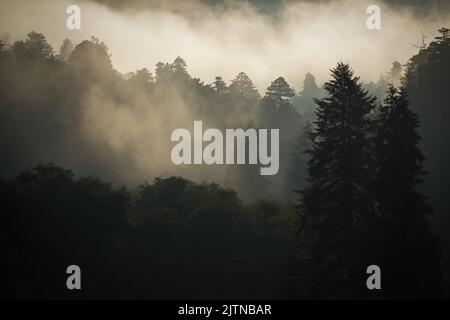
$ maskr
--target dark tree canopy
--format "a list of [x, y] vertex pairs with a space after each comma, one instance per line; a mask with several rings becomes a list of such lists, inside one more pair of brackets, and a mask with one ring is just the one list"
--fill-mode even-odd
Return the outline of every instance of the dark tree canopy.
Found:
[[[432, 234], [427, 218], [432, 212], [425, 196], [418, 191], [417, 186], [423, 182], [424, 176], [423, 164], [424, 158], [419, 146], [420, 137], [417, 132], [419, 125], [418, 115], [409, 110], [404, 87], [397, 89], [390, 85], [380, 113], [376, 142], [377, 173], [376, 186], [376, 194], [377, 212], [379, 219], [377, 234], [377, 250], [380, 254], [377, 258], [384, 270], [384, 278], [383, 295], [387, 298], [416, 298], [421, 297], [425, 298], [438, 297], [440, 293], [441, 280], [439, 247], [436, 239]], [[413, 277], [417, 281], [410, 281]]]
[[447, 191], [450, 187], [450, 145], [447, 138], [450, 134], [448, 122], [450, 115], [448, 92], [450, 92], [450, 36], [448, 28], [441, 28], [435, 40], [424, 46], [410, 60], [405, 71], [406, 90], [410, 103], [411, 110], [418, 114], [420, 121], [418, 132], [421, 138], [420, 146], [423, 151], [425, 159], [425, 170], [429, 173], [424, 184], [420, 187], [423, 192], [429, 196], [436, 212], [431, 219], [435, 228], [443, 238], [445, 249], [445, 257], [446, 273], [450, 273], [450, 234], [447, 229], [450, 222], [450, 201]]
[[301, 195], [300, 212], [304, 230], [309, 240], [309, 252], [316, 262], [317, 271], [313, 279], [313, 295], [321, 295], [341, 297], [355, 297], [364, 292], [363, 270], [367, 265], [363, 244], [366, 237], [364, 231], [372, 217], [370, 186], [372, 156], [370, 132], [372, 125], [369, 115], [375, 107], [375, 99], [363, 90], [359, 80], [347, 64], [339, 63], [331, 72], [332, 78], [323, 86], [330, 96], [317, 101], [317, 117], [311, 137], [310, 159], [308, 163], [308, 185]]

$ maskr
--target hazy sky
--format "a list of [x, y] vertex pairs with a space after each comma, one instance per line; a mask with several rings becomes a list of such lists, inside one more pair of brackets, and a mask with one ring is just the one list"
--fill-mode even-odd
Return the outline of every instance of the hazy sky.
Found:
[[[0, 35], [12, 42], [23, 37], [32, 30], [44, 33], [53, 47], [58, 48], [64, 38], [69, 38], [76, 43], [94, 36], [105, 42], [110, 50], [114, 67], [123, 73], [146, 67], [152, 72], [157, 61], [171, 61], [179, 55], [186, 60], [190, 74], [210, 83], [216, 75], [222, 75], [225, 80], [231, 80], [240, 70], [248, 73], [262, 93], [272, 80], [279, 76], [284, 76], [296, 90], [300, 89], [305, 73], [312, 72], [320, 83], [328, 78], [328, 70], [339, 60], [350, 63], [356, 72], [366, 81], [376, 81], [380, 75], [388, 71], [392, 62], [398, 60], [403, 63], [418, 50], [412, 45], [421, 43], [421, 30], [427, 36], [426, 41], [430, 41], [441, 26], [449, 26], [450, 18], [449, 11], [442, 1], [428, 2], [412, 1], [422, 6], [403, 6], [404, 1], [390, 1], [401, 5], [388, 6], [382, 2], [346, 0], [326, 1], [286, 1], [284, 5], [275, 5], [269, 1], [257, 7], [244, 2], [228, 1], [147, 1], [139, 0], [120, 2], [112, 0], [85, 1], [47, 0], [2, 0], [0, 4]], [[82, 30], [68, 30], [64, 24], [67, 18], [66, 9], [69, 4], [78, 4], [82, 11]], [[381, 6], [381, 30], [368, 30], [366, 26], [366, 9], [371, 3]], [[441, 4], [438, 11], [430, 3]], [[207, 6], [204, 2], [216, 4]]]

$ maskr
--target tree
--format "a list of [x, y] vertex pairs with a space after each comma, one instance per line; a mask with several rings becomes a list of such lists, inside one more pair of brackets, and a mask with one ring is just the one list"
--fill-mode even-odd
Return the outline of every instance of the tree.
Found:
[[441, 28], [437, 31], [441, 34], [435, 38], [439, 45], [449, 45], [450, 43], [450, 29], [445, 27]]
[[293, 200], [291, 196], [292, 192], [288, 182], [287, 175], [290, 170], [290, 160], [289, 155], [292, 155], [294, 148], [294, 142], [297, 137], [299, 130], [302, 126], [302, 120], [300, 115], [294, 108], [290, 102], [290, 98], [294, 95], [294, 91], [283, 77], [279, 77], [270, 83], [272, 84], [268, 87], [264, 96], [261, 100], [259, 106], [261, 114], [262, 127], [279, 129], [280, 135], [279, 143], [280, 154], [288, 156], [280, 158], [280, 169], [276, 176], [267, 177], [267, 183], [272, 184], [277, 199], [284, 201], [288, 201]]
[[402, 72], [402, 68], [401, 64], [397, 61], [394, 61], [392, 65], [391, 69], [389, 73], [390, 82], [395, 86], [397, 87], [401, 85]]
[[48, 43], [43, 34], [32, 31], [33, 32], [28, 33], [25, 41], [17, 41], [13, 44], [12, 49], [15, 55], [21, 60], [29, 60], [33, 61], [35, 59], [42, 60], [51, 58], [53, 55], [53, 49], [49, 43]]
[[303, 84], [302, 96], [303, 95], [305, 95], [311, 97], [315, 97], [315, 95], [317, 95], [320, 90], [315, 81], [315, 77], [309, 72], [305, 74], [305, 78]]
[[181, 57], [177, 57], [172, 64], [159, 62], [156, 65], [155, 73], [156, 77], [156, 82], [160, 84], [164, 87], [170, 86], [179, 88], [183, 87], [186, 89], [190, 89], [190, 87], [185, 85], [191, 80], [192, 80], [186, 69], [187, 65], [185, 61]]
[[364, 89], [366, 90], [380, 101], [382, 101], [385, 97], [385, 95], [389, 81], [390, 76], [389, 75], [381, 75], [376, 83], [372, 82], [370, 82], [366, 84], [364, 84]]
[[418, 146], [420, 138], [417, 132], [419, 122], [417, 114], [409, 110], [404, 86], [398, 89], [390, 85], [380, 113], [376, 142], [376, 154], [378, 170], [378, 176], [376, 186], [376, 196], [378, 212], [380, 218], [377, 242], [379, 249], [380, 256], [378, 260], [383, 270], [383, 294], [388, 298], [414, 298], [435, 297], [439, 295], [441, 279], [439, 246], [430, 229], [427, 216], [432, 213], [432, 208], [426, 203], [426, 197], [417, 190], [418, 185], [423, 182], [424, 173], [423, 166], [424, 157]]
[[111, 58], [107, 47], [104, 43], [93, 37], [90, 41], [86, 40], [77, 45], [70, 56], [68, 63], [83, 72], [88, 72], [88, 74], [98, 77], [102, 76], [105, 72], [110, 74], [113, 69]]
[[213, 84], [214, 86], [214, 88], [218, 94], [222, 94], [227, 93], [228, 89], [228, 88], [226, 84], [223, 80], [222, 77], [218, 76], [214, 78], [216, 79], [215, 80]]
[[48, 43], [43, 34], [32, 31], [32, 32], [28, 33], [27, 36], [25, 43], [26, 48], [31, 51], [33, 55], [44, 58], [50, 58], [53, 54], [53, 49], [49, 43]]
[[232, 80], [230, 85], [229, 90], [231, 94], [238, 97], [242, 97], [251, 100], [257, 100], [261, 98], [253, 83], [250, 79], [244, 72], [240, 72], [236, 77], [236, 78]]
[[425, 158], [424, 167], [428, 174], [425, 182], [420, 188], [424, 193], [430, 196], [435, 212], [430, 218], [433, 224], [444, 243], [444, 264], [446, 268], [446, 273], [450, 275], [450, 234], [448, 230], [450, 223], [450, 199], [447, 194], [450, 187], [450, 146], [448, 139], [450, 132], [448, 121], [450, 114], [448, 92], [450, 92], [450, 37], [448, 28], [441, 28], [435, 39], [410, 59], [405, 73], [406, 87], [411, 110], [418, 114], [420, 121], [419, 134], [421, 138], [420, 146]]
[[[294, 91], [282, 76], [275, 80], [271, 82], [271, 85], [267, 89], [264, 97], [261, 102], [261, 106], [264, 112], [264, 116], [269, 120], [266, 121], [272, 122], [277, 129], [284, 121], [290, 121], [294, 120], [290, 117], [298, 118], [298, 115], [290, 102], [290, 98], [294, 96]], [[284, 123], [284, 127], [290, 127]]]
[[68, 60], [74, 49], [74, 46], [71, 40], [69, 39], [64, 39], [63, 43], [60, 48], [59, 55], [59, 57], [61, 60], [68, 61]]
[[1, 40], [0, 41], [0, 64], [3, 63], [9, 63], [6, 61], [11, 61], [12, 57], [12, 54], [9, 46], [5, 41]]
[[316, 85], [315, 78], [311, 73], [306, 73], [303, 85], [302, 91], [296, 96], [291, 99], [291, 102], [303, 117], [309, 121], [313, 121], [314, 115], [314, 110], [315, 104], [313, 99], [315, 98], [319, 99], [323, 97], [323, 90]]
[[187, 65], [185, 61], [180, 57], [177, 57], [174, 61], [171, 66], [174, 73], [182, 76], [187, 78], [189, 77], [186, 69]]
[[314, 263], [315, 272], [311, 280], [312, 292], [313, 296], [344, 297], [354, 297], [366, 291], [364, 278], [366, 262], [364, 243], [367, 243], [365, 228], [372, 215], [370, 187], [371, 178], [372, 139], [369, 134], [373, 125], [369, 116], [375, 106], [375, 98], [368, 95], [348, 64], [339, 63], [331, 72], [332, 78], [323, 86], [330, 96], [316, 101], [317, 107], [317, 116], [311, 136], [310, 158], [308, 162], [308, 185], [301, 193], [299, 209], [302, 233], [307, 249]]
[[281, 157], [280, 162], [280, 170], [276, 176], [268, 178], [268, 182], [276, 188], [273, 189], [277, 190], [277, 198], [284, 201], [292, 201], [292, 190], [288, 181], [287, 175], [291, 169], [291, 162], [289, 156], [293, 154], [295, 149], [295, 141], [303, 124], [301, 116], [294, 108], [289, 99], [294, 96], [294, 91], [283, 77], [279, 77], [273, 81], [266, 91], [265, 95], [260, 103], [261, 115], [264, 127], [271, 128], [275, 128], [280, 130], [280, 154], [289, 155], [285, 157]]
[[271, 85], [268, 87], [266, 92], [265, 97], [271, 100], [278, 106], [282, 105], [295, 95], [294, 91], [289, 85], [283, 77], [280, 77], [273, 81], [272, 81]]
[[153, 83], [154, 79], [151, 72], [146, 68], [145, 68], [138, 70], [134, 73], [130, 73], [129, 81], [134, 85], [145, 90], [149, 88], [149, 86]]

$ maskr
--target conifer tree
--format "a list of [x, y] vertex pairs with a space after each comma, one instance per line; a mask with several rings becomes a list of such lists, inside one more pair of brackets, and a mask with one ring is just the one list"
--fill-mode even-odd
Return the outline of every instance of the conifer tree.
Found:
[[294, 95], [294, 90], [282, 76], [272, 81], [260, 103], [260, 108], [262, 123], [265, 128], [275, 128], [280, 130], [279, 147], [280, 145], [280, 154], [289, 155], [280, 158], [280, 169], [276, 177], [268, 178], [268, 181], [276, 191], [276, 197], [282, 201], [292, 202], [293, 198], [292, 189], [289, 184], [287, 177], [288, 173], [294, 171], [291, 167], [292, 163], [290, 157], [295, 152], [295, 143], [298, 133], [303, 125], [303, 120], [300, 115], [295, 109], [291, 103], [291, 99]]
[[366, 251], [367, 235], [365, 231], [372, 215], [370, 187], [371, 179], [371, 165], [373, 156], [373, 138], [370, 134], [372, 127], [371, 113], [375, 106], [375, 98], [369, 96], [349, 66], [343, 63], [339, 63], [331, 72], [332, 79], [325, 83], [324, 88], [328, 92], [328, 97], [315, 101], [317, 105], [317, 119], [310, 137], [312, 146], [309, 151], [307, 187], [301, 192], [300, 213], [302, 237], [314, 265], [314, 270], [311, 284], [313, 297], [360, 297], [361, 292], [367, 291], [365, 285]]
[[294, 91], [289, 85], [283, 77], [279, 77], [271, 83], [271, 84], [267, 89], [265, 97], [266, 99], [270, 99], [272, 101], [278, 106], [279, 106], [287, 102], [290, 98], [294, 96]]
[[236, 77], [236, 78], [231, 81], [229, 88], [230, 93], [234, 96], [241, 97], [254, 101], [260, 100], [260, 96], [255, 86], [249, 77], [244, 72], [240, 72]]
[[420, 147], [425, 156], [424, 167], [428, 174], [421, 188], [429, 197], [434, 209], [434, 214], [430, 217], [434, 228], [443, 243], [444, 274], [450, 275], [450, 235], [448, 231], [450, 223], [450, 199], [448, 195], [450, 187], [450, 144], [448, 140], [450, 133], [450, 127], [448, 123], [450, 118], [449, 98], [450, 86], [450, 28], [441, 28], [433, 41], [423, 46], [419, 52], [410, 59], [405, 74], [405, 80], [406, 90], [410, 104], [410, 110], [418, 114], [420, 121], [418, 132], [421, 138]]
[[[261, 108], [268, 124], [277, 128], [284, 127], [287, 136], [291, 136], [293, 132], [289, 133], [287, 131], [296, 131], [299, 125], [298, 120], [299, 116], [290, 102], [290, 98], [294, 96], [294, 91], [283, 77], [276, 78], [267, 89], [264, 97], [261, 102]], [[294, 121], [294, 124], [290, 123]]]
[[439, 288], [441, 279], [440, 264], [440, 252], [438, 244], [431, 232], [427, 217], [433, 211], [426, 201], [426, 197], [417, 190], [417, 186], [423, 181], [424, 174], [423, 165], [424, 157], [418, 146], [420, 138], [417, 132], [419, 124], [418, 116], [408, 108], [408, 104], [404, 87], [397, 89], [390, 84], [385, 99], [380, 111], [376, 142], [376, 156], [378, 167], [378, 177], [376, 185], [376, 193], [377, 207], [380, 220], [378, 234], [379, 262], [383, 271], [383, 293], [386, 298], [415, 298], [436, 297], [439, 293]]
[[228, 88], [222, 77], [218, 76], [216, 78], [215, 76], [215, 81], [213, 82], [213, 86], [217, 93], [220, 94], [224, 94], [228, 92]]
[[68, 61], [69, 58], [74, 49], [74, 46], [71, 40], [67, 39], [64, 39], [63, 44], [61, 45], [59, 53], [58, 58], [64, 61]]

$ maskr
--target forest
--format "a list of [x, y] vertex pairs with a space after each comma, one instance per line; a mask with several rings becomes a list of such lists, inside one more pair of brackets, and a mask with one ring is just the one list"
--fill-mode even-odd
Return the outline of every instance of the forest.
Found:
[[[41, 33], [31, 31], [25, 39], [9, 43], [0, 41], [0, 166], [2, 259], [1, 292], [2, 298], [121, 299], [199, 299], [203, 298], [264, 299], [422, 299], [449, 298], [450, 252], [450, 203], [446, 193], [450, 186], [449, 106], [447, 93], [450, 85], [450, 29], [442, 27], [431, 42], [420, 45], [416, 54], [402, 64], [396, 60], [376, 84], [361, 81], [349, 64], [337, 61], [323, 87], [317, 84], [313, 75], [307, 72], [302, 87], [296, 90], [282, 77], [275, 78], [262, 96], [248, 75], [242, 72], [227, 84], [219, 75], [212, 84], [189, 75], [187, 64], [180, 56], [172, 62], [158, 62], [153, 72], [145, 68], [124, 75], [113, 68], [108, 46], [95, 37], [75, 45], [67, 38], [56, 52]], [[177, 166], [170, 162], [171, 132], [177, 128], [191, 128], [195, 120], [204, 120], [211, 128], [280, 129], [279, 172], [272, 176], [260, 176], [259, 165]], [[83, 269], [83, 291], [67, 291], [65, 268], [74, 263]], [[382, 267], [382, 290], [366, 290], [366, 267], [374, 264]]]

